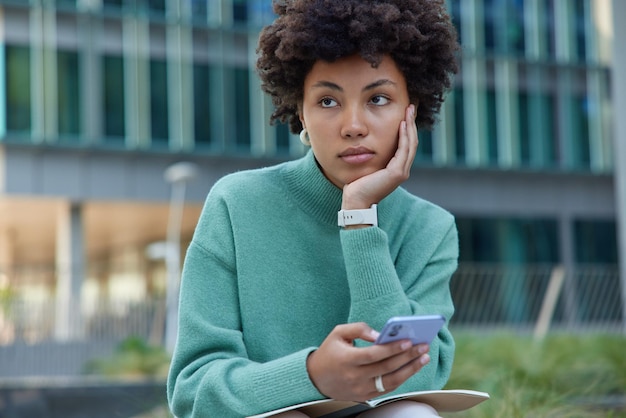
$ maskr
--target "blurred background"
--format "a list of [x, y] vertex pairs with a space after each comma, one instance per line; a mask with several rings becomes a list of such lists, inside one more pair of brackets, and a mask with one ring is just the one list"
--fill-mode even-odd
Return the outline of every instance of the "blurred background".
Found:
[[[272, 104], [262, 92], [254, 68], [258, 32], [275, 17], [269, 0], [0, 0], [0, 416], [133, 416], [162, 402], [167, 359], [174, 341], [179, 267], [209, 188], [223, 174], [300, 157], [307, 151], [285, 125], [269, 126]], [[460, 266], [451, 283], [457, 310], [450, 327], [457, 332], [487, 335], [504, 332], [540, 339], [555, 333], [625, 336], [626, 330], [626, 77], [625, 29], [614, 22], [626, 22], [626, 3], [621, 0], [447, 0], [461, 43], [460, 70], [433, 131], [420, 131], [420, 146], [407, 189], [450, 210], [456, 217], [460, 236]], [[91, 403], [92, 412], [81, 412], [84, 403]], [[134, 402], [119, 400], [133, 393]]]

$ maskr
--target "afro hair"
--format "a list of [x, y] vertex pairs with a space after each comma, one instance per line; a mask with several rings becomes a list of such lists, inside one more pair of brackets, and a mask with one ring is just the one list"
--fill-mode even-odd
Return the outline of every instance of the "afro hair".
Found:
[[417, 125], [422, 128], [431, 128], [443, 101], [445, 92], [451, 87], [454, 75], [458, 70], [456, 53], [459, 49], [456, 31], [447, 13], [444, 0], [274, 0], [275, 21], [263, 29], [259, 37], [257, 68], [264, 90], [272, 99], [275, 109], [270, 121], [288, 123], [293, 134], [303, 129], [298, 116], [298, 104], [302, 101], [304, 80], [317, 60], [331, 62], [357, 53], [375, 68], [386, 54], [391, 57], [405, 77], [409, 96], [412, 102], [420, 101], [416, 116]]

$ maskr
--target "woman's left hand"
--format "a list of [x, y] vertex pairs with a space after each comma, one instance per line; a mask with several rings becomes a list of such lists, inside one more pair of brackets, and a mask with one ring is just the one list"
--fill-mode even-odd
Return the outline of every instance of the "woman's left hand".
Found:
[[416, 153], [418, 143], [417, 128], [415, 121], [415, 107], [412, 103], [405, 111], [405, 118], [400, 122], [398, 146], [394, 155], [390, 160], [385, 168], [360, 178], [344, 186], [343, 193], [342, 209], [360, 209], [367, 208], [383, 199], [409, 178], [411, 169]]

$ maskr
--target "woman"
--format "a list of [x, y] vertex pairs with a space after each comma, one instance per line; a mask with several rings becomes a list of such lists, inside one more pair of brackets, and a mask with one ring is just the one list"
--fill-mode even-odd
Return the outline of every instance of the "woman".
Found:
[[[456, 34], [441, 0], [287, 0], [274, 3], [278, 18], [261, 32], [257, 67], [264, 87], [277, 108], [271, 119], [286, 122], [311, 149], [304, 158], [271, 167], [228, 175], [212, 186], [186, 256], [181, 287], [179, 333], [168, 381], [168, 400], [177, 417], [242, 417], [308, 401], [327, 398], [362, 401], [388, 393], [442, 388], [448, 379], [454, 355], [454, 340], [445, 325], [430, 346], [403, 341], [382, 345], [372, 345], [386, 319], [395, 315], [442, 314], [449, 320], [454, 311], [448, 283], [457, 265], [458, 243], [453, 217], [441, 208], [412, 195], [399, 186], [409, 177], [418, 142], [416, 126], [431, 127], [456, 69]], [[407, 401], [376, 409], [362, 416], [437, 416], [432, 407]]]

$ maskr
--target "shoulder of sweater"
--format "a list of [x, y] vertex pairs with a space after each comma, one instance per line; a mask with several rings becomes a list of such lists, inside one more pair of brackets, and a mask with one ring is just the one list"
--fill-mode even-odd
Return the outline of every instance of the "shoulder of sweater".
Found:
[[270, 185], [276, 186], [278, 184], [277, 179], [283, 166], [288, 163], [282, 163], [276, 165], [234, 172], [226, 175], [219, 179], [211, 188], [211, 194], [215, 195], [226, 196], [235, 195], [240, 196], [244, 193], [252, 193], [262, 191], [266, 191]]

